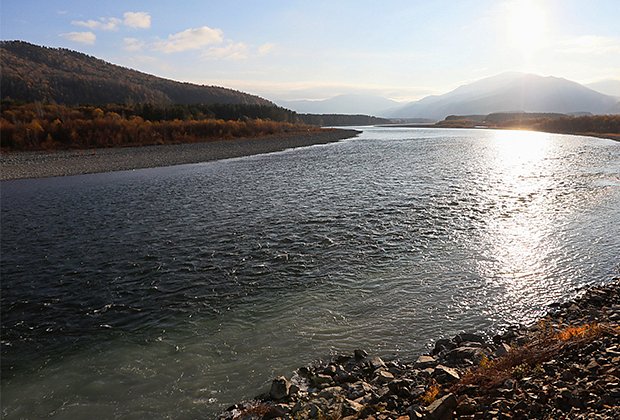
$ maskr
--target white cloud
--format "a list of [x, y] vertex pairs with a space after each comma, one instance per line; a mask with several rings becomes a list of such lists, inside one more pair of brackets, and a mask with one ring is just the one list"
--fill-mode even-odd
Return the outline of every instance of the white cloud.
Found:
[[259, 45], [258, 51], [259, 55], [265, 55], [271, 52], [275, 48], [275, 44], [271, 43], [266, 43], [260, 46]]
[[570, 54], [588, 54], [592, 55], [615, 54], [620, 54], [620, 39], [618, 38], [592, 35], [585, 35], [564, 40], [559, 43], [559, 51]]
[[220, 44], [223, 40], [223, 32], [219, 29], [214, 29], [207, 26], [205, 26], [198, 28], [191, 28], [184, 31], [169, 35], [167, 40], [158, 42], [155, 45], [155, 49], [168, 53], [178, 52], [197, 49], [214, 44]]
[[151, 17], [149, 13], [145, 12], [125, 12], [123, 15], [124, 18], [123, 23], [127, 26], [133, 28], [145, 29], [150, 28], [151, 24]]
[[248, 56], [248, 49], [247, 45], [241, 42], [236, 43], [230, 42], [226, 45], [221, 47], [212, 47], [205, 51], [202, 55], [203, 58], [212, 59], [228, 59], [237, 60], [246, 59]]
[[99, 20], [73, 21], [71, 23], [72, 25], [85, 27], [94, 30], [101, 30], [108, 31], [117, 30], [122, 20], [113, 17], [111, 18], [99, 18]]
[[91, 45], [95, 43], [96, 39], [96, 35], [92, 32], [70, 32], [66, 33], [60, 34], [60, 36], [71, 41]]
[[143, 49], [145, 45], [146, 44], [142, 41], [136, 38], [124, 38], [123, 41], [123, 49], [127, 51], [139, 51]]

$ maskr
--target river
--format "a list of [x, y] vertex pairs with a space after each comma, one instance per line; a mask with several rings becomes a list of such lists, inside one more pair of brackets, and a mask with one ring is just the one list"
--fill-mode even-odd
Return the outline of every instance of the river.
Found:
[[550, 303], [570, 297], [582, 286], [609, 282], [620, 274], [620, 143], [602, 139], [521, 131], [365, 127], [359, 137], [331, 144], [199, 164], [58, 178], [6, 181], [1, 183], [2, 418], [211, 418], [231, 404], [265, 390], [273, 377], [328, 356], [361, 348], [384, 357], [414, 358], [436, 339], [463, 331], [484, 331], [536, 320]]

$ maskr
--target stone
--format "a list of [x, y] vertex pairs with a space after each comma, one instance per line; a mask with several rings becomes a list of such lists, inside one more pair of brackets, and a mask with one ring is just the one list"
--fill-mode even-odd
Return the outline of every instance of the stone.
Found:
[[408, 399], [411, 398], [411, 391], [409, 387], [410, 384], [404, 380], [394, 380], [388, 383], [388, 387], [391, 393], [400, 397], [400, 398], [404, 398]]
[[311, 382], [314, 386], [318, 386], [332, 383], [333, 381], [331, 376], [323, 374], [319, 374], [311, 377]]
[[575, 377], [575, 375], [570, 371], [566, 370], [561, 373], [560, 378], [564, 381], [572, 381]]
[[354, 400], [362, 397], [372, 392], [374, 388], [368, 383], [363, 381], [359, 381], [348, 386], [348, 397]]
[[322, 373], [333, 377], [337, 370], [336, 368], [337, 367], [332, 364], [330, 364], [325, 369], [324, 368]]
[[437, 360], [436, 358], [432, 356], [423, 355], [418, 357], [415, 363], [415, 367], [420, 369], [424, 369], [429, 367], [433, 367], [437, 364]]
[[368, 355], [369, 354], [365, 351], [360, 349], [358, 349], [354, 351], [354, 356], [356, 360], [361, 360], [365, 359]]
[[384, 362], [380, 357], [372, 357], [369, 361], [369, 363], [372, 367], [373, 369], [386, 368], [386, 364]]
[[279, 376], [273, 380], [269, 394], [270, 398], [276, 401], [283, 400], [289, 396], [289, 392], [290, 384], [288, 380], [283, 376]]
[[318, 395], [320, 397], [327, 399], [333, 398], [334, 396], [338, 395], [342, 392], [343, 388], [338, 386], [334, 386], [332, 387], [328, 387], [321, 390]]
[[448, 339], [440, 339], [436, 341], [433, 352], [431, 352], [435, 355], [441, 353], [441, 352], [454, 349], [457, 345], [450, 340]]
[[510, 352], [511, 351], [511, 347], [508, 344], [504, 343], [500, 343], [495, 351], [495, 355], [496, 357], [500, 357], [504, 356]]
[[469, 360], [478, 364], [484, 357], [488, 356], [488, 352], [481, 348], [477, 347], [458, 347], [446, 353], [446, 359], [461, 363], [466, 360]]
[[433, 376], [441, 383], [445, 383], [455, 381], [460, 379], [460, 376], [456, 370], [443, 365], [438, 365], [435, 369]]
[[381, 370], [379, 370], [376, 374], [376, 378], [379, 382], [386, 383], [393, 380], [394, 379], [394, 375], [393, 375], [389, 372]]
[[460, 400], [456, 408], [457, 415], [461, 416], [466, 415], [470, 415], [474, 414], [477, 410], [477, 404], [476, 400], [470, 397], [466, 396]]
[[435, 401], [426, 408], [427, 414], [425, 418], [432, 420], [447, 420], [453, 418], [453, 412], [457, 405], [457, 400], [454, 394], [450, 393], [445, 396]]

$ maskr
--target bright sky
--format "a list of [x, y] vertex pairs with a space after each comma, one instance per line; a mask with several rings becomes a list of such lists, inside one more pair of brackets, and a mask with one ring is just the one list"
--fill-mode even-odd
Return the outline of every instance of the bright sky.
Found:
[[18, 39], [41, 45], [74, 49], [110, 62], [175, 80], [224, 86], [260, 95], [272, 99], [320, 99], [346, 93], [372, 93], [398, 100], [414, 100], [426, 95], [444, 93], [462, 84], [506, 71], [522, 71], [562, 77], [582, 83], [620, 77], [620, 0], [292, 0], [121, 0], [94, 1], [76, 0], [2, 0], [0, 7], [0, 37], [5, 40]]

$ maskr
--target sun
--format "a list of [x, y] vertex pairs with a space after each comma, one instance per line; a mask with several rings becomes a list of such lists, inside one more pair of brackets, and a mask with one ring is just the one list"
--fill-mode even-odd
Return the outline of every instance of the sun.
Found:
[[508, 38], [511, 44], [524, 55], [528, 55], [533, 52], [540, 49], [545, 42], [547, 30], [547, 21], [545, 12], [542, 6], [542, 2], [533, 0], [514, 0], [507, 4], [506, 13]]

